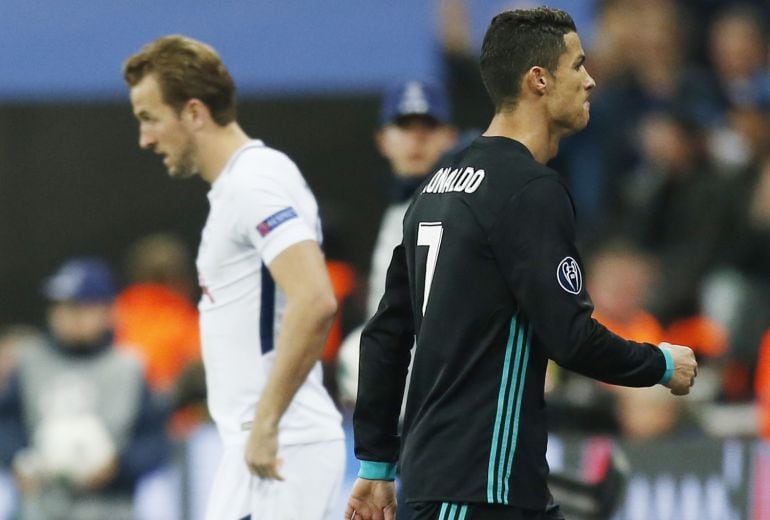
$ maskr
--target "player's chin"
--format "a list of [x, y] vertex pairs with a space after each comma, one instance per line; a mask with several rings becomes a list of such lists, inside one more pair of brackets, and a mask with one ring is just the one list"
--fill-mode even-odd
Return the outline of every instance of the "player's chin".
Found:
[[575, 132], [582, 130], [588, 125], [590, 118], [590, 114], [587, 109], [580, 114], [575, 122], [574, 127]]
[[583, 103], [583, 104], [580, 111], [580, 117], [586, 122], [583, 124], [587, 124], [587, 123], [590, 118], [590, 102], [587, 101]]
[[570, 136], [582, 130], [587, 126], [588, 120], [587, 118], [582, 118], [571, 121], [567, 124], [563, 125], [564, 131], [562, 135], [563, 137]]
[[194, 176], [196, 173], [193, 169], [189, 168], [175, 167], [169, 167], [167, 171], [169, 176], [170, 177], [176, 179], [186, 179]]

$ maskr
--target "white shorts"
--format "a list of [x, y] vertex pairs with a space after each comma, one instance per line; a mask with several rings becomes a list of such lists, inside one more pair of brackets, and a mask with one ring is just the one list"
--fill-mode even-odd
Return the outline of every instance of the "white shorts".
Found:
[[208, 503], [206, 520], [330, 520], [337, 505], [345, 468], [345, 444], [343, 439], [316, 443], [280, 446], [278, 456], [283, 462], [278, 472], [285, 478], [281, 481], [262, 479], [250, 473], [244, 459], [245, 445], [232, 445], [225, 448], [222, 460], [216, 474]]

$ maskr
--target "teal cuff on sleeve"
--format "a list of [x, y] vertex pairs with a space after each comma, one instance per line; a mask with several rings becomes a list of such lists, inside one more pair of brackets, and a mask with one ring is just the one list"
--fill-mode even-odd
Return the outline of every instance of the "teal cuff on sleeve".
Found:
[[666, 364], [666, 369], [663, 376], [659, 382], [659, 384], [664, 385], [668, 383], [671, 379], [673, 375], [675, 367], [673, 359], [670, 352], [666, 349], [660, 349], [664, 356]]
[[395, 480], [396, 474], [396, 464], [392, 463], [368, 461], [360, 461], [360, 467], [358, 477], [369, 480], [382, 480], [391, 481]]

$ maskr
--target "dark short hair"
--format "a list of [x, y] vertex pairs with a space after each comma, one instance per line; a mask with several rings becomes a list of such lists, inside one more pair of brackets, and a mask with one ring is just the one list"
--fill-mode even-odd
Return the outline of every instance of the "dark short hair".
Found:
[[124, 78], [129, 87], [135, 87], [146, 75], [154, 75], [160, 86], [164, 101], [179, 113], [187, 102], [193, 98], [201, 100], [209, 109], [215, 122], [223, 126], [235, 120], [236, 116], [235, 99], [235, 84], [216, 51], [209, 45], [191, 38], [179, 35], [170, 35], [156, 39], [145, 46], [137, 53], [129, 57], [124, 64], [123, 71]]
[[523, 75], [533, 66], [540, 66], [550, 71], [555, 71], [559, 58], [566, 50], [564, 35], [571, 32], [576, 32], [576, 26], [570, 15], [559, 9], [540, 7], [539, 8], [515, 10], [502, 12], [493, 18], [484, 38], [480, 61], [480, 69], [483, 82], [497, 112], [507, 105], [515, 105], [520, 92], [520, 86]]

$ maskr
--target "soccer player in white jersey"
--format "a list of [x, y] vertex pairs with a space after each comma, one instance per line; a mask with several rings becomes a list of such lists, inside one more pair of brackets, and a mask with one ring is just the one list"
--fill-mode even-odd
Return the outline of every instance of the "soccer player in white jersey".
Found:
[[123, 71], [135, 115], [139, 121], [139, 145], [161, 155], [172, 178], [199, 175], [210, 184], [210, 212], [203, 232], [197, 262], [201, 282], [200, 323], [210, 411], [224, 443], [224, 456], [214, 482], [207, 513], [208, 520], [327, 520], [336, 504], [344, 469], [344, 442], [340, 416], [322, 385], [318, 357], [337, 308], [319, 244], [321, 240], [317, 203], [297, 167], [287, 156], [246, 135], [235, 119], [234, 83], [216, 52], [208, 45], [183, 36], [165, 36], [150, 43], [126, 61]]

